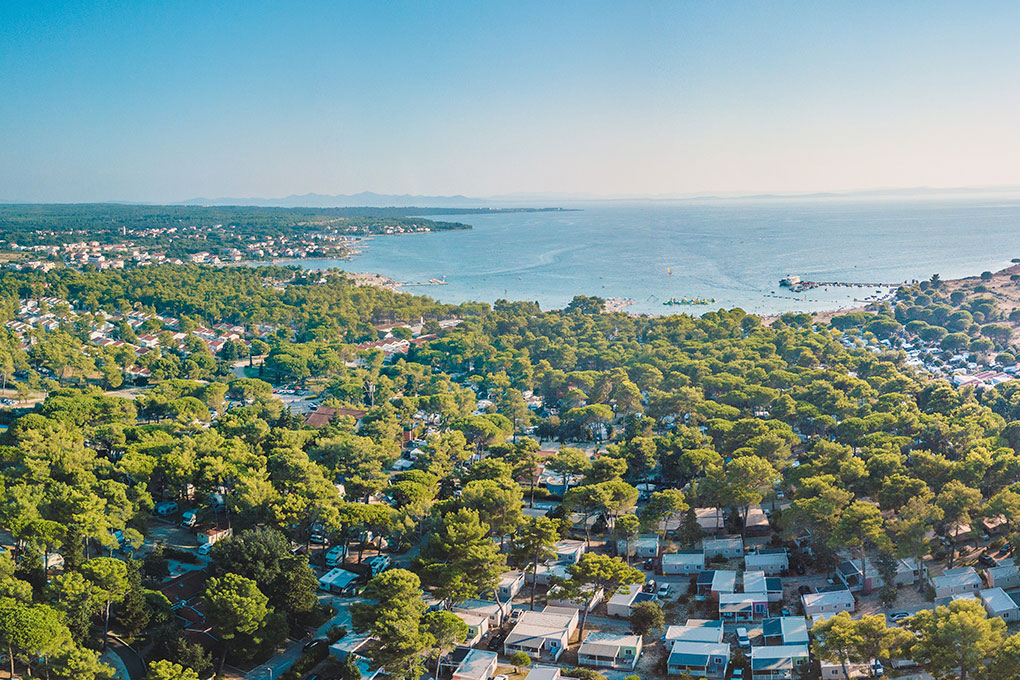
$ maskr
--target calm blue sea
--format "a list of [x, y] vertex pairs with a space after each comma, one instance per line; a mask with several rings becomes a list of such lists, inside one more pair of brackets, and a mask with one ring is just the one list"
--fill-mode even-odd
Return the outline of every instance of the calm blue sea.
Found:
[[[833, 309], [858, 305], [861, 299], [888, 290], [833, 287], [795, 294], [778, 286], [779, 278], [791, 273], [810, 280], [893, 284], [938, 274], [946, 279], [1007, 267], [1011, 258], [1020, 257], [1020, 200], [848, 201], [817, 199], [811, 201], [659, 204], [591, 204], [576, 212], [528, 213], [432, 217], [470, 223], [473, 230], [419, 235], [375, 237], [353, 261], [311, 260], [302, 263], [313, 270], [334, 266], [351, 271], [376, 272], [403, 282], [420, 282], [445, 277], [446, 285], [405, 288], [447, 302], [511, 300], [535, 300], [545, 309], [562, 307], [576, 294], [633, 299], [628, 311], [660, 314], [735, 307], [762, 314]], [[661, 304], [670, 297], [716, 298], [711, 306], [671, 307]]]

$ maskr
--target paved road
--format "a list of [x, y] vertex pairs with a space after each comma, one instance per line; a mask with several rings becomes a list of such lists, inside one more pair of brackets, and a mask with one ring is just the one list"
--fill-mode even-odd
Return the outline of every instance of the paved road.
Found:
[[[301, 640], [290, 644], [283, 652], [276, 655], [268, 661], [245, 674], [244, 679], [249, 680], [269, 680], [273, 678], [277, 678], [289, 668], [301, 656], [303, 645], [309, 640]], [[343, 598], [323, 593], [319, 593], [319, 601], [324, 604], [332, 604], [336, 612], [334, 616], [316, 629], [312, 638], [324, 638], [328, 630], [334, 626], [342, 626], [351, 631], [352, 626], [349, 606], [358, 598]]]
[[148, 671], [142, 658], [129, 647], [119, 640], [111, 636], [108, 647], [109, 651], [117, 655], [123, 663], [130, 677], [130, 680], [143, 680]]

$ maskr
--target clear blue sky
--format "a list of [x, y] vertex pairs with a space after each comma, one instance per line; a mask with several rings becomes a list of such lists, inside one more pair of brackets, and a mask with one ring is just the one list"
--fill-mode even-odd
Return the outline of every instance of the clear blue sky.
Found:
[[748, 191], [801, 191], [899, 186], [960, 186], [1020, 183], [1020, 3], [860, 2], [393, 2], [58, 2], [8, 0], [0, 4], [0, 199], [38, 201], [179, 200], [197, 196], [279, 196], [295, 193], [402, 193], [492, 195], [516, 192], [576, 192], [605, 195]]

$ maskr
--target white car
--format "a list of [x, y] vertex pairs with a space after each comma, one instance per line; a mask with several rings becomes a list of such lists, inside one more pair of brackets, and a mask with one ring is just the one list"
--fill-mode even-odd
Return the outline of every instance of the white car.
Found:
[[671, 584], [667, 583], [663, 583], [658, 589], [657, 596], [660, 600], [664, 600], [669, 598], [672, 590]]
[[750, 648], [750, 642], [748, 632], [745, 627], [739, 627], [736, 631], [737, 639], [739, 647], [743, 649], [747, 649]]

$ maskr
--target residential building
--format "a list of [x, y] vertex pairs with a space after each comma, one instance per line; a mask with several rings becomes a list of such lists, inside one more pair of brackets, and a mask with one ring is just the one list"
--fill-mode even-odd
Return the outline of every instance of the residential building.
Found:
[[682, 640], [675, 642], [667, 659], [667, 673], [671, 676], [677, 676], [685, 673], [695, 677], [720, 680], [726, 677], [727, 670], [730, 657], [730, 647], [729, 643], [700, 642]]
[[707, 538], [703, 540], [703, 547], [707, 561], [717, 557], [729, 559], [741, 558], [744, 553], [743, 540], [738, 536], [733, 537], [713, 538]]
[[489, 629], [489, 618], [483, 614], [479, 614], [460, 611], [452, 611], [468, 627], [468, 633], [467, 637], [462, 643], [467, 646], [473, 646], [482, 640]]
[[755, 552], [745, 556], [745, 569], [749, 571], [761, 571], [770, 576], [776, 576], [784, 572], [789, 570], [789, 557], [786, 548], [758, 548]]
[[470, 648], [452, 675], [452, 680], [489, 680], [495, 672], [498, 662], [498, 655], [494, 652]]
[[706, 536], [716, 536], [723, 533], [725, 528], [725, 518], [721, 509], [715, 507], [695, 508], [696, 520], [701, 529], [702, 533]]
[[518, 595], [525, 584], [525, 577], [523, 572], [517, 571], [510, 571], [503, 573], [497, 587], [498, 597], [501, 602], [508, 602]]
[[691, 642], [708, 642], [717, 644], [722, 642], [724, 633], [724, 624], [722, 620], [688, 619], [685, 625], [671, 625], [667, 627], [661, 639], [666, 649], [671, 649], [675, 643], [680, 641]]
[[747, 622], [763, 618], [768, 614], [768, 601], [765, 593], [720, 593], [718, 604], [719, 619], [723, 621], [734, 622]]
[[745, 520], [745, 525], [744, 536], [748, 538], [767, 538], [771, 533], [771, 528], [769, 519], [761, 506], [751, 506], [748, 510], [747, 516]]
[[565, 594], [560, 586], [553, 586], [547, 593], [547, 603], [551, 606], [569, 608], [581, 611], [590, 611], [604, 600], [604, 589], [591, 587], [586, 589], [587, 597], [583, 599], [567, 599]]
[[[646, 559], [658, 557], [659, 551], [659, 539], [658, 535], [644, 535], [631, 539], [629, 542], [630, 555], [635, 556], [640, 559]], [[628, 542], [623, 540], [617, 540], [617, 553], [624, 556], [628, 548]]]
[[847, 663], [847, 672], [845, 672], [841, 663], [822, 660], [820, 663], [820, 678], [823, 680], [849, 680], [866, 677], [869, 675], [866, 664], [858, 663]]
[[731, 593], [736, 591], [736, 580], [737, 572], [733, 570], [707, 570], [699, 573], [696, 584], [696, 591], [698, 596], [702, 598], [723, 593]]
[[973, 567], [961, 567], [945, 570], [942, 574], [931, 578], [931, 584], [936, 599], [967, 593], [976, 594], [981, 588], [981, 579]]
[[791, 680], [799, 675], [801, 669], [805, 669], [809, 663], [809, 646], [805, 644], [794, 645], [760, 646], [751, 648], [751, 680]]
[[509, 655], [521, 650], [534, 659], [556, 662], [566, 647], [579, 622], [579, 616], [577, 610], [553, 607], [547, 607], [540, 612], [525, 611], [504, 641], [504, 654]]
[[843, 611], [854, 612], [856, 606], [853, 594], [847, 589], [842, 588], [813, 593], [805, 593], [801, 597], [805, 615], [811, 617], [821, 614], [834, 614]]
[[525, 680], [561, 680], [562, 676], [560, 667], [535, 665], [531, 667]]
[[451, 610], [455, 613], [463, 613], [484, 616], [488, 619], [488, 626], [490, 629], [499, 628], [502, 624], [504, 619], [508, 614], [508, 607], [502, 606], [498, 603], [493, 601], [472, 598], [463, 601], [453, 606]]
[[634, 584], [623, 587], [607, 601], [607, 615], [612, 616], [626, 618], [630, 617], [633, 606], [642, 602], [651, 601], [655, 598], [654, 594], [642, 592], [643, 584]]
[[1020, 567], [1014, 564], [1000, 564], [999, 566], [990, 568], [986, 570], [987, 580], [989, 587], [999, 587], [1006, 589], [1020, 588]]
[[704, 550], [682, 550], [676, 552], [663, 554], [661, 558], [661, 572], [665, 575], [692, 575], [704, 570], [706, 563]]
[[586, 635], [584, 640], [578, 649], [578, 663], [583, 666], [588, 666], [626, 670], [631, 670], [635, 668], [642, 649], [642, 637], [637, 635], [616, 633], [605, 631], [591, 631]]
[[809, 638], [806, 618], [801, 616], [786, 616], [780, 617], [767, 618], [762, 622], [763, 636], [766, 645], [779, 645], [808, 644]]
[[[865, 590], [871, 591], [883, 587], [884, 580], [876, 564], [869, 559], [865, 560], [866, 574], [861, 567], [861, 559], [851, 559], [843, 561], [837, 565], [836, 573], [841, 582], [849, 589], [854, 592]], [[917, 582], [925, 572], [924, 564], [915, 559], [897, 559], [894, 585], [899, 586], [909, 585]]]
[[1000, 587], [984, 589], [980, 591], [980, 598], [989, 616], [999, 617], [1008, 623], [1020, 620], [1020, 609], [1015, 598], [1020, 599], [1020, 594], [1008, 593]]
[[572, 564], [576, 564], [587, 549], [587, 545], [585, 541], [567, 539], [556, 542], [553, 547], [553, 550], [556, 554], [555, 562], [560, 562]]

